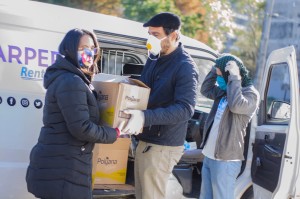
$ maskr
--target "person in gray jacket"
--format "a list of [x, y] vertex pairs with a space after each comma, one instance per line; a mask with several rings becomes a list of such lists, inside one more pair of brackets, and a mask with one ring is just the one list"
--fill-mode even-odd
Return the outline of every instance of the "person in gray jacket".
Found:
[[259, 103], [259, 93], [254, 87], [248, 73], [248, 71], [241, 60], [235, 56], [230, 54], [224, 54], [217, 59], [215, 65], [207, 75], [201, 87], [201, 93], [208, 98], [215, 100], [204, 127], [202, 147], [204, 156], [202, 171], [202, 181], [201, 186], [200, 199], [234, 199], [235, 182], [241, 168], [241, 163], [244, 158], [243, 154], [244, 148], [244, 137], [246, 134], [246, 127], [257, 110]]
[[92, 199], [92, 182], [91, 178], [92, 170], [92, 151], [95, 143], [113, 143], [121, 133], [117, 128], [104, 127], [99, 125], [99, 111], [95, 94], [91, 81], [94, 74], [97, 70], [97, 62], [99, 58], [99, 46], [96, 38], [93, 33], [83, 29], [73, 29], [68, 32], [63, 39], [59, 47], [59, 54], [54, 64], [47, 68], [44, 78], [44, 87], [47, 89], [45, 99], [45, 103], [43, 111], [43, 123], [37, 143], [33, 148], [30, 154], [30, 163], [27, 170], [26, 178], [28, 191], [35, 195], [36, 197], [46, 199]]

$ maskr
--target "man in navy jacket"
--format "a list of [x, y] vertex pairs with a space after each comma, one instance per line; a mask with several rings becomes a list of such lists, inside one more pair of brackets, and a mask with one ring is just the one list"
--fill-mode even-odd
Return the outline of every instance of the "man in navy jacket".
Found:
[[[190, 55], [184, 50], [183, 45], [179, 42], [180, 34], [179, 32], [181, 23], [180, 18], [176, 15], [172, 13], [161, 13], [156, 15], [142, 26], [148, 27], [149, 38], [147, 42], [148, 54], [148, 59], [140, 79], [142, 81], [151, 88], [150, 96], [147, 110], [143, 111], [137, 110], [126, 110], [125, 113], [132, 115], [126, 127], [122, 130], [128, 133], [137, 135], [139, 142], [136, 150], [135, 165], [135, 177], [136, 199], [161, 199], [165, 198], [167, 183], [173, 169], [180, 159], [183, 153], [183, 145], [185, 140], [188, 122], [193, 115], [197, 96], [198, 74], [196, 65]], [[141, 127], [143, 130], [141, 134]]]

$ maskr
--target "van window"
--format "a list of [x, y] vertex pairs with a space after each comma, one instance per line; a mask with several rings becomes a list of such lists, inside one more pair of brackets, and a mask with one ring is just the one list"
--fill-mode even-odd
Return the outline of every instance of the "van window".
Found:
[[120, 49], [101, 49], [100, 54], [101, 52], [101, 59], [99, 63], [98, 64], [99, 68], [99, 72], [104, 73], [118, 75], [122, 75], [123, 73], [123, 68], [124, 64], [136, 64], [136, 65], [145, 63], [147, 58], [146, 55], [136, 52], [128, 51]]
[[289, 71], [287, 63], [280, 63], [282, 64], [278, 64], [271, 66], [271, 71], [269, 75], [269, 83], [267, 91], [266, 100], [265, 98], [266, 108], [266, 113], [265, 117], [267, 122], [270, 123], [279, 123], [288, 124], [290, 117], [290, 78]]
[[198, 92], [197, 106], [203, 107], [207, 107], [211, 108], [214, 101], [207, 98], [202, 95], [201, 96], [200, 89], [202, 84], [206, 76], [209, 72], [214, 64], [216, 64], [212, 61], [207, 59], [197, 57], [193, 57], [194, 60], [198, 68], [199, 74], [199, 90], [198, 88], [199, 94]]

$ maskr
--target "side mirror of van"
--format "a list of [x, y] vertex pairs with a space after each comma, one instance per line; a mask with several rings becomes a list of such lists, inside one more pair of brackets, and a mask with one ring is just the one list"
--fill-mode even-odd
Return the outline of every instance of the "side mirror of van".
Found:
[[282, 120], [290, 119], [290, 113], [291, 115], [290, 108], [290, 104], [286, 102], [282, 101], [273, 101], [271, 104], [270, 109], [271, 107], [270, 114], [270, 119], [284, 119]]

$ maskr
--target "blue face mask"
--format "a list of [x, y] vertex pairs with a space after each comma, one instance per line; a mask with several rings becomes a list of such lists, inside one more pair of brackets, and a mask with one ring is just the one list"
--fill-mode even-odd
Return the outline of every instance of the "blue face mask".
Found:
[[227, 85], [224, 78], [221, 76], [217, 76], [217, 82], [218, 84], [220, 89], [226, 91], [227, 89]]

